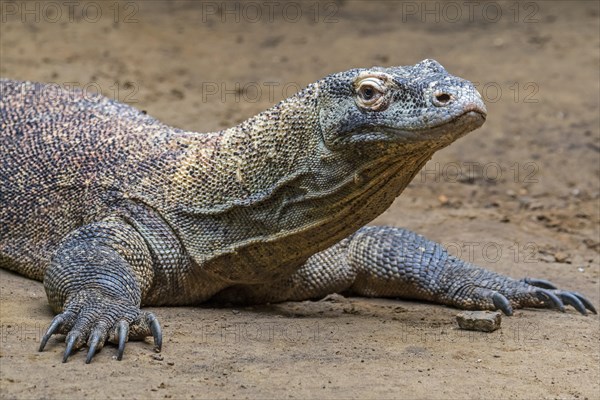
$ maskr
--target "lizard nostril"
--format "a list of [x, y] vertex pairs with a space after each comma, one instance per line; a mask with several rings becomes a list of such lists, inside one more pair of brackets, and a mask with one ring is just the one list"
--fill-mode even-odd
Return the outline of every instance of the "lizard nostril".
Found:
[[451, 100], [451, 96], [449, 94], [445, 93], [441, 93], [441, 94], [436, 95], [436, 99], [439, 103], [444, 104], [450, 101]]
[[451, 94], [446, 92], [440, 91], [436, 91], [435, 93], [434, 91], [432, 98], [432, 102], [435, 106], [439, 107], [443, 107], [449, 105], [454, 100], [454, 96]]

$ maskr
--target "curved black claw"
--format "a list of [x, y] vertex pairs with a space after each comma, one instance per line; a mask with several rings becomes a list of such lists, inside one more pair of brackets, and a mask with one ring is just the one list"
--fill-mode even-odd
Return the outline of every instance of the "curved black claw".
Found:
[[123, 356], [125, 345], [128, 337], [129, 331], [129, 324], [125, 321], [120, 321], [118, 325], [118, 351], [117, 360], [121, 361]]
[[587, 311], [583, 303], [574, 295], [568, 292], [564, 292], [558, 291], [556, 293], [561, 299], [565, 304], [573, 306], [577, 311], [584, 315], [587, 315]]
[[505, 315], [509, 316], [513, 315], [513, 310], [508, 299], [505, 296], [498, 292], [494, 292], [492, 296], [492, 300], [496, 309], [498, 309], [502, 311]]
[[537, 288], [535, 293], [543, 302], [558, 309], [562, 312], [565, 312], [565, 308], [563, 303], [560, 298], [556, 295], [550, 290], [541, 288]]
[[49, 339], [53, 334], [57, 333], [61, 326], [65, 321], [63, 314], [57, 314], [53, 319], [50, 325], [45, 334], [42, 338], [38, 351], [41, 352], [43, 351]]
[[597, 312], [595, 308], [591, 302], [589, 300], [579, 293], [575, 292], [568, 292], [573, 295], [577, 298], [577, 299], [581, 301], [587, 310], [591, 311], [593, 314], [597, 314]]
[[89, 348], [85, 362], [88, 365], [91, 361], [96, 352], [98, 345], [100, 341], [100, 335], [96, 333], [92, 337], [89, 346]]
[[68, 358], [71, 354], [73, 351], [75, 344], [79, 338], [79, 334], [71, 334], [71, 333], [67, 335], [66, 346], [62, 362], [65, 363], [67, 362]]
[[146, 317], [152, 333], [154, 339], [155, 351], [160, 353], [162, 346], [162, 333], [160, 325], [156, 316], [152, 313], [148, 313]]
[[532, 286], [553, 290], [558, 289], [554, 284], [547, 280], [542, 279], [530, 278], [526, 278], [522, 279], [523, 282]]

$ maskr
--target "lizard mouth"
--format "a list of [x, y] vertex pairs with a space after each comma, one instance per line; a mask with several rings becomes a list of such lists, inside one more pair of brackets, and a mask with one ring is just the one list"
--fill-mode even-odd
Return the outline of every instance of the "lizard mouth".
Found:
[[453, 141], [482, 126], [485, 122], [487, 115], [485, 111], [477, 107], [468, 108], [462, 113], [453, 118], [435, 125], [425, 128], [408, 129], [388, 126], [380, 126], [376, 133], [371, 130], [366, 134], [376, 141], [400, 143], [412, 143], [428, 141]]
[[483, 125], [486, 119], [487, 113], [485, 107], [474, 103], [466, 105], [463, 109], [461, 113], [453, 117], [425, 127], [402, 127], [387, 125], [354, 127], [351, 135], [338, 136], [333, 142], [333, 147], [352, 145], [379, 144], [387, 143], [390, 144], [415, 144], [427, 142], [431, 143], [433, 147], [443, 147]]
[[438, 137], [448, 137], [453, 141], [482, 126], [486, 122], [487, 113], [479, 108], [475, 107], [467, 110], [465, 112], [450, 121], [435, 128], [433, 128], [433, 131], [426, 134], [427, 136], [432, 134]]
[[419, 128], [411, 131], [423, 134], [433, 133], [434, 131], [443, 130], [451, 130], [455, 127], [466, 126], [472, 126], [472, 130], [479, 128], [485, 122], [487, 115], [487, 110], [483, 104], [469, 103], [464, 106], [460, 114], [446, 121], [442, 121], [435, 125], [428, 127], [425, 129]]
[[473, 108], [466, 109], [464, 113], [451, 120], [450, 122], [444, 124], [440, 124], [438, 127], [454, 123], [459, 124], [469, 125], [473, 126], [473, 129], [477, 129], [485, 123], [487, 117], [487, 113], [479, 108], [474, 106]]
[[390, 128], [390, 133], [395, 130], [395, 135], [402, 142], [413, 142], [448, 137], [453, 140], [457, 139], [474, 130], [480, 127], [485, 123], [487, 115], [486, 109], [476, 104], [470, 104], [465, 107], [462, 113], [448, 120], [426, 128], [408, 129], [398, 129]]

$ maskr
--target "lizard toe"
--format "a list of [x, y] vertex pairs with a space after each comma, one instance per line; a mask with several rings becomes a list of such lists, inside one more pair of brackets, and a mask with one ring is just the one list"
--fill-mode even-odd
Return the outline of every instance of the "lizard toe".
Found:
[[57, 333], [61, 333], [61, 330], [68, 320], [73, 319], [73, 317], [69, 312], [65, 312], [55, 316], [51, 322], [46, 332], [40, 341], [40, 345], [38, 351], [42, 352], [51, 336]]
[[458, 308], [476, 310], [501, 310], [505, 315], [509, 316], [513, 314], [513, 306], [511, 301], [505, 294], [498, 290], [483, 286], [473, 285], [467, 285], [452, 295], [450, 303]]
[[113, 328], [109, 336], [109, 341], [118, 344], [117, 360], [121, 361], [123, 357], [125, 346], [129, 338], [129, 323], [124, 320], [120, 320]]
[[513, 310], [509, 300], [502, 294], [498, 292], [494, 292], [492, 295], [492, 300], [496, 309], [501, 310], [505, 315], [509, 316], [513, 315]]
[[530, 278], [523, 278], [521, 281], [531, 286], [534, 286], [546, 289], [550, 289], [553, 290], [558, 288], [554, 285], [554, 284], [547, 280], [542, 279]]
[[591, 311], [593, 314], [597, 314], [597, 311], [593, 304], [586, 297], [581, 294], [580, 293], [571, 291], [569, 293], [576, 297], [584, 306], [587, 310]]
[[99, 322], [92, 330], [87, 342], [88, 347], [88, 351], [85, 363], [89, 364], [96, 353], [102, 349], [107, 338], [109, 329], [107, 324], [103, 322]]
[[66, 347], [63, 357], [62, 362], [66, 363], [69, 357], [72, 353], [83, 345], [84, 341], [80, 332], [76, 331], [71, 331], [67, 336], [65, 341]]
[[159, 322], [156, 316], [151, 312], [142, 311], [139, 316], [129, 327], [129, 338], [142, 339], [148, 336], [152, 336], [154, 340], [154, 347], [156, 352], [160, 352], [162, 348], [162, 330]]
[[76, 298], [67, 305], [62, 313], [56, 315], [51, 322], [46, 332], [40, 341], [40, 345], [38, 351], [42, 352], [46, 346], [50, 338], [55, 334], [68, 334], [74, 325], [82, 305], [80, 298]]
[[562, 312], [565, 312], [564, 302], [552, 291], [554, 290], [539, 288], [540, 287], [535, 287], [533, 294], [542, 302], [542, 305], [548, 308], [555, 308]]

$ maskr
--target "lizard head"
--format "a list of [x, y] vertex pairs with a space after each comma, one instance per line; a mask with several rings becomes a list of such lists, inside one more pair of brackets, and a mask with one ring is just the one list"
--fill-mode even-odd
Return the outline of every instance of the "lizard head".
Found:
[[413, 66], [382, 68], [356, 69], [326, 77], [319, 84], [319, 122], [326, 147], [333, 151], [343, 149], [349, 146], [365, 147], [371, 145], [387, 147], [391, 144], [413, 147], [420, 143], [433, 148], [441, 148], [483, 124], [486, 117], [486, 108], [480, 95], [471, 82], [451, 75], [435, 60], [425, 60]]

